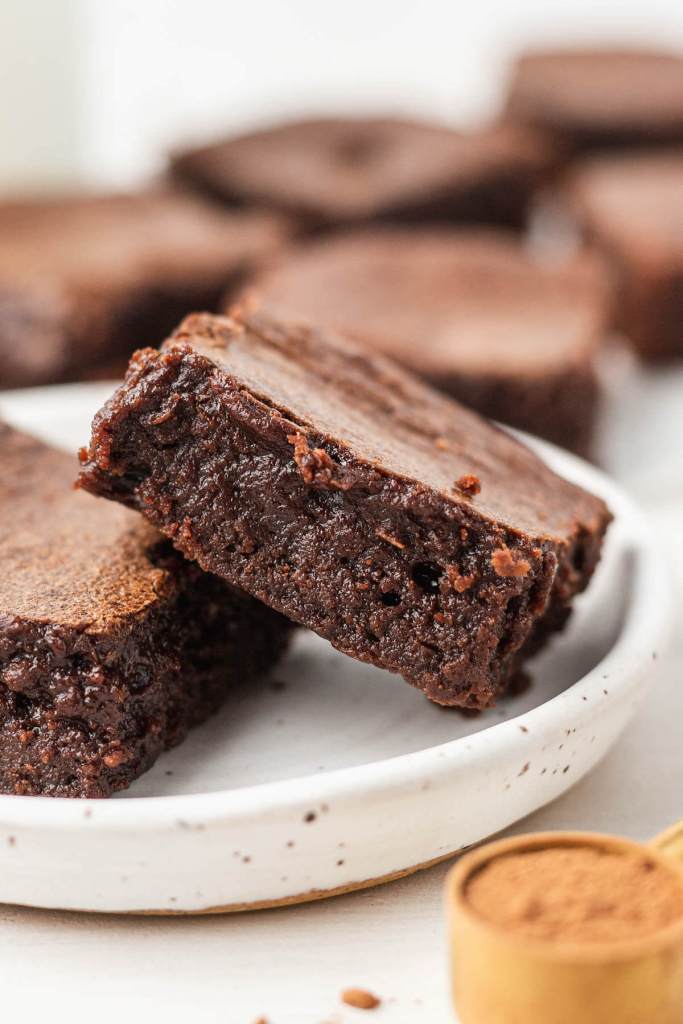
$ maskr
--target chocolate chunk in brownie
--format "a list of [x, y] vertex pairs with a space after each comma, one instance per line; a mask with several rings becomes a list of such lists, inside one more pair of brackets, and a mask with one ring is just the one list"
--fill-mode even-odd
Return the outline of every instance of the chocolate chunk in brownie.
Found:
[[498, 223], [518, 227], [524, 225], [531, 194], [553, 159], [546, 146], [527, 132], [506, 125], [468, 136], [433, 123], [386, 118], [363, 119], [339, 118], [289, 123], [234, 138], [178, 155], [172, 163], [176, 175], [229, 202], [262, 205], [296, 216], [310, 230], [384, 220], [404, 222], [445, 221]]
[[273, 308], [346, 333], [388, 355], [479, 412], [586, 454], [593, 437], [598, 405], [598, 389], [595, 361], [607, 313], [607, 285], [600, 261], [585, 258], [563, 266], [540, 263], [511, 235], [478, 229], [383, 229], [337, 235], [293, 250], [251, 282], [251, 294]]
[[683, 147], [650, 155], [638, 154], [596, 158], [579, 165], [568, 186], [569, 199], [588, 238], [603, 251], [613, 265], [616, 285], [613, 313], [615, 322], [645, 358], [654, 359], [683, 355]]
[[134, 356], [125, 382], [96, 417], [89, 452], [84, 451], [81, 484], [89, 490], [138, 508], [190, 558], [323, 636], [346, 654], [399, 673], [440, 703], [473, 707], [488, 706], [515, 676], [523, 655], [564, 622], [573, 596], [587, 584], [597, 561], [609, 514], [602, 501], [557, 477], [527, 447], [393, 364], [336, 335], [288, 324], [262, 312], [229, 319], [199, 314], [188, 318], [160, 351], [148, 349]]
[[611, 50], [584, 48], [537, 51], [522, 55], [513, 70], [507, 104], [508, 115], [516, 121], [546, 131], [569, 152], [598, 150], [616, 146], [630, 146], [683, 141], [683, 55], [651, 50]]
[[248, 682], [271, 665], [284, 648], [290, 624], [273, 612], [183, 559], [150, 525], [130, 511], [73, 489], [74, 459], [0, 423], [0, 793], [99, 798], [123, 789], [151, 765], [162, 751], [182, 740], [189, 728], [217, 709], [235, 683]]
[[191, 309], [216, 309], [224, 288], [238, 287], [246, 274], [281, 243], [286, 233], [285, 221], [270, 214], [231, 212], [179, 191], [151, 191], [139, 194], [57, 198], [0, 203], [0, 388], [50, 383], [99, 375], [103, 371], [122, 375], [133, 348], [156, 341], [170, 330]]

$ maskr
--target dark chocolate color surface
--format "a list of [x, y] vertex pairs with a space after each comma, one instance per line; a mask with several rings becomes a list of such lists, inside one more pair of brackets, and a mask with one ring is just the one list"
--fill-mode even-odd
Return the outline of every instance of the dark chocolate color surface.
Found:
[[335, 335], [289, 324], [261, 312], [234, 320], [200, 315], [188, 318], [160, 352], [145, 349], [133, 361], [126, 381], [96, 418], [81, 480], [85, 488], [137, 507], [188, 556], [325, 637], [344, 652], [400, 673], [441, 703], [479, 707], [490, 703], [518, 670], [521, 655], [564, 621], [572, 596], [589, 582], [610, 515], [601, 501], [554, 475], [526, 447], [390, 363]]

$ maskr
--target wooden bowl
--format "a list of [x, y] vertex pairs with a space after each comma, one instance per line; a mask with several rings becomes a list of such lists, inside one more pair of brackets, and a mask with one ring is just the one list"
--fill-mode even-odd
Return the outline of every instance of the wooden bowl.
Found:
[[683, 917], [650, 934], [619, 941], [570, 942], [530, 938], [487, 921], [473, 909], [465, 893], [469, 879], [486, 864], [499, 856], [545, 849], [582, 846], [642, 859], [643, 853], [675, 879], [683, 894], [683, 871], [678, 862], [654, 845], [647, 847], [628, 840], [590, 833], [560, 832], [517, 837], [487, 844], [461, 859], [448, 874], [446, 892], [449, 926], [453, 1000], [462, 1024], [681, 1024], [683, 1020]]

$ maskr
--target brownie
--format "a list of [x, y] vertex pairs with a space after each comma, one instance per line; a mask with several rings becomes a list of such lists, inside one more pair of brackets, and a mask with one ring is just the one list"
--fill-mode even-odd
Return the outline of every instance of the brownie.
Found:
[[554, 157], [536, 137], [507, 125], [474, 134], [462, 134], [439, 124], [393, 118], [328, 118], [283, 124], [179, 154], [172, 162], [175, 175], [230, 203], [262, 205], [297, 217], [305, 231], [377, 221], [421, 222], [430, 221], [484, 222], [519, 227], [525, 224], [530, 196]]
[[0, 793], [72, 797], [103, 797], [122, 789], [153, 764], [161, 751], [181, 741], [189, 729], [217, 708], [235, 684], [249, 681], [275, 661], [287, 639], [289, 624], [272, 611], [183, 559], [163, 537], [133, 512], [73, 489], [74, 459], [0, 423]]
[[323, 636], [344, 653], [398, 673], [439, 703], [477, 708], [490, 704], [517, 675], [522, 659], [565, 621], [573, 596], [587, 584], [597, 562], [609, 514], [603, 502], [554, 475], [526, 446], [396, 366], [338, 335], [295, 326], [260, 311], [232, 319], [199, 314], [189, 317], [161, 349], [136, 353], [124, 383], [95, 418], [90, 449], [83, 453], [82, 487], [139, 509], [191, 559]]
[[586, 454], [593, 440], [599, 393], [595, 364], [607, 311], [606, 279], [599, 262], [586, 258], [562, 266], [538, 262], [511, 234], [482, 229], [408, 229], [382, 228], [331, 236], [291, 252], [251, 282], [253, 297], [285, 313], [337, 329], [386, 354], [481, 413]]
[[616, 284], [613, 316], [615, 323], [632, 342], [643, 357], [652, 360], [683, 355], [683, 147], [651, 154], [639, 154], [594, 158], [579, 165], [568, 186], [569, 200], [587, 237], [604, 252], [612, 265]]
[[518, 60], [512, 72], [507, 102], [507, 115], [513, 120], [546, 132], [570, 154], [623, 146], [634, 146], [683, 142], [683, 55], [657, 50], [572, 48], [527, 53]]
[[225, 287], [239, 287], [245, 274], [281, 243], [287, 231], [283, 220], [270, 214], [231, 212], [182, 192], [162, 189], [135, 194], [53, 198], [0, 203], [0, 388], [35, 385], [91, 377], [107, 372], [122, 376], [132, 350], [166, 335], [188, 311], [198, 308], [215, 309]]

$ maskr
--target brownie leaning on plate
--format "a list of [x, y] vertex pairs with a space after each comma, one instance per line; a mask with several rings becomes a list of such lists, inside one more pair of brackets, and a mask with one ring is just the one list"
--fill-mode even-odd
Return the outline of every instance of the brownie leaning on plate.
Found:
[[170, 544], [136, 514], [73, 489], [74, 459], [0, 423], [0, 793], [74, 797], [103, 797], [125, 787], [152, 764], [163, 750], [181, 741], [190, 727], [204, 719], [229, 696], [231, 687], [267, 669], [283, 651], [290, 626], [283, 618], [180, 557]]
[[121, 378], [131, 352], [173, 329], [179, 318], [195, 308], [216, 309], [224, 288], [238, 288], [246, 274], [281, 244], [288, 230], [282, 219], [266, 213], [229, 211], [177, 190], [153, 190], [132, 194], [70, 196], [0, 203], [0, 389], [106, 376]]
[[262, 312], [231, 319], [199, 314], [189, 317], [160, 351], [147, 349], [134, 356], [125, 382], [95, 418], [89, 452], [82, 452], [81, 486], [141, 510], [188, 557], [325, 637], [347, 654], [398, 673], [440, 703], [479, 708], [491, 704], [515, 676], [524, 655], [565, 622], [573, 596], [587, 585], [598, 559], [609, 513], [602, 501], [559, 478], [522, 444], [387, 361], [336, 335], [288, 324]]
[[560, 265], [535, 260], [514, 235], [482, 229], [381, 229], [347, 232], [283, 252], [278, 261], [255, 276], [249, 284], [256, 302], [260, 300], [290, 316], [302, 315], [308, 320], [343, 332], [389, 356], [480, 413], [558, 443], [583, 455], [590, 452], [600, 399], [596, 363], [608, 316], [608, 279], [599, 261], [586, 256]]

